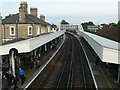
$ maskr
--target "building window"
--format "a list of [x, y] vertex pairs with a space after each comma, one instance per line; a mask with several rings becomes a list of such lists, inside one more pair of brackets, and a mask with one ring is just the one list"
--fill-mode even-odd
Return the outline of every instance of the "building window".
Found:
[[32, 36], [32, 26], [28, 26], [28, 36]]
[[10, 36], [14, 36], [15, 34], [15, 27], [14, 26], [10, 26]]

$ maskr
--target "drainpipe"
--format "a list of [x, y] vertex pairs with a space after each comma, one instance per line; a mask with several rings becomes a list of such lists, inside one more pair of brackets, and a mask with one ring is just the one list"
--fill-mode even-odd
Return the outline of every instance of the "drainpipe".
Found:
[[32, 24], [32, 39], [35, 35], [34, 26], [34, 22], [32, 22], [31, 26]]
[[18, 21], [16, 19], [16, 39], [18, 39]]
[[4, 27], [3, 32], [3, 36], [2, 40], [3, 38], [3, 43], [5, 43], [5, 35], [6, 31], [5, 33], [6, 29], [5, 31], [6, 27], [5, 29], [5, 24], [3, 24], [3, 29]]

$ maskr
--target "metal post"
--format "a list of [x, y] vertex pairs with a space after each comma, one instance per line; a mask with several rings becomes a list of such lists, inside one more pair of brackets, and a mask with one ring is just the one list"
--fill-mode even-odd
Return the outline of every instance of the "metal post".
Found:
[[37, 49], [34, 50], [34, 54], [36, 57], [37, 53]]
[[12, 66], [11, 64], [12, 67], [13, 75], [15, 75], [15, 53], [13, 49], [11, 52], [11, 58]]
[[119, 63], [118, 70], [118, 75], [117, 82], [120, 83], [120, 65]]
[[57, 37], [55, 40], [55, 44], [57, 44]]
[[47, 45], [45, 43], [44, 48], [45, 46], [45, 53], [47, 50]]
[[16, 19], [16, 39], [18, 39], [18, 21]]

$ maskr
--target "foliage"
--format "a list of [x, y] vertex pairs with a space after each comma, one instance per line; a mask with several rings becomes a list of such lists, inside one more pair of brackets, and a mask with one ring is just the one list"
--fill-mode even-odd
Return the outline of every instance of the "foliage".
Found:
[[108, 24], [114, 27], [118, 26], [118, 24], [114, 23], [110, 23]]
[[110, 23], [108, 24], [100, 24], [104, 27], [111, 27], [109, 26], [115, 27], [119, 26], [118, 22], [117, 24], [115, 23]]
[[87, 30], [87, 26], [94, 26], [95, 24], [93, 22], [89, 21], [90, 22], [86, 22], [81, 24], [84, 30]]
[[61, 24], [69, 24], [67, 21], [63, 20], [62, 19]]
[[58, 26], [54, 24], [53, 24], [50, 26]]
[[93, 34], [97, 34], [95, 32], [90, 30], [87, 30], [85, 31]]
[[118, 24], [119, 28], [120, 26], [120, 19], [117, 24]]
[[109, 27], [109, 24], [100, 24], [104, 27]]

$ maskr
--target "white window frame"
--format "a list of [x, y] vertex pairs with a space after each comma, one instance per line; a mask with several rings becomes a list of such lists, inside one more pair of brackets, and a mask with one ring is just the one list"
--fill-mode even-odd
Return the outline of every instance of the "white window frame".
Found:
[[[28, 36], [32, 36], [32, 26], [28, 26], [28, 32]], [[30, 29], [29, 28], [31, 28], [31, 35], [30, 33]]]
[[[15, 32], [16, 34], [15, 30], [15, 26], [10, 26], [10, 36], [15, 36]], [[12, 34], [12, 28], [14, 28], [14, 34]]]

